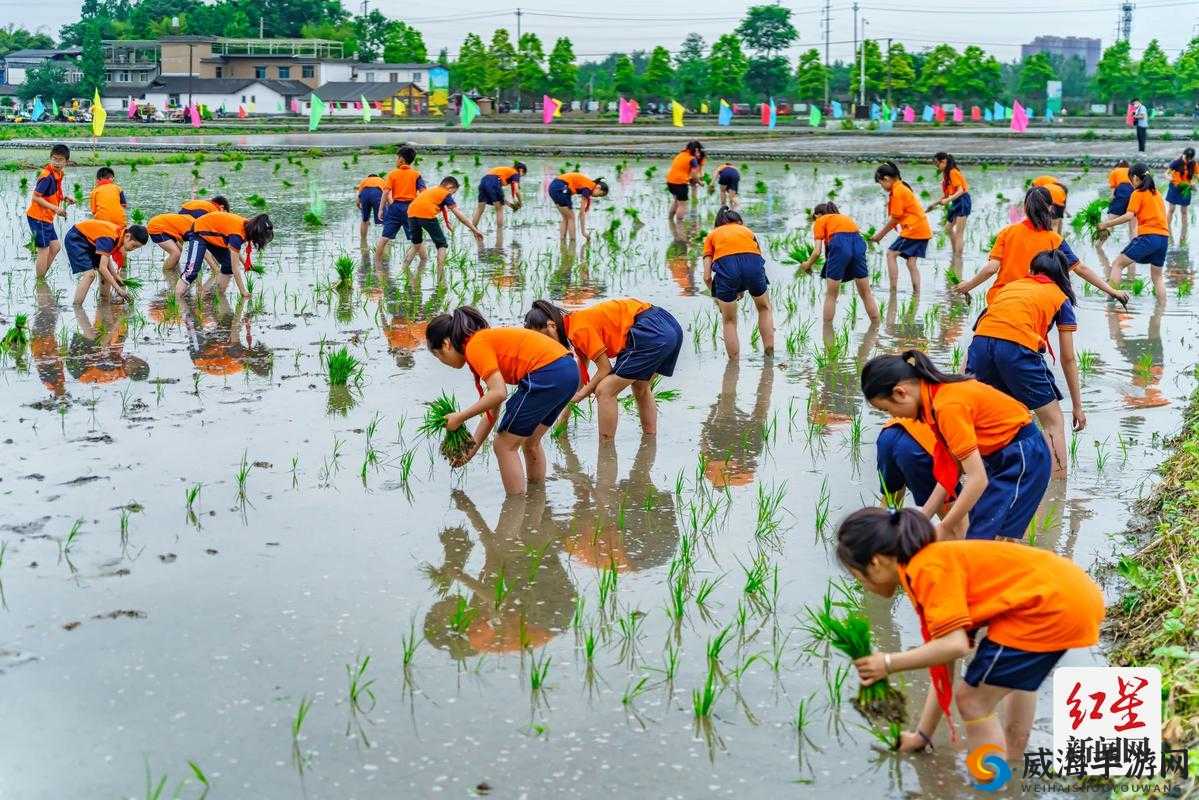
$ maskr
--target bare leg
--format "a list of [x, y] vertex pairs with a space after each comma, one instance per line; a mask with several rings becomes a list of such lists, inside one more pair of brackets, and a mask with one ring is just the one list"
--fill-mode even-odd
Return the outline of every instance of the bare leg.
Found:
[[[1108, 277], [1108, 281], [1114, 288], [1121, 285], [1125, 269], [1128, 265], [1133, 264], [1132, 260], [1121, 252], [1112, 262], [1110, 272]], [[1135, 278], [1135, 266], [1132, 271], [1131, 277]]]
[[918, 294], [921, 290], [921, 277], [917, 258], [909, 256], [906, 260], [913, 288], [913, 292]]
[[879, 309], [871, 288], [869, 278], [859, 278], [854, 281], [856, 288], [863, 303], [865, 311], [871, 322], [878, 322], [880, 318], [880, 314]]
[[731, 360], [739, 359], [739, 340], [737, 332], [737, 302], [716, 301], [722, 317], [722, 329], [727, 357]]
[[1150, 273], [1154, 288], [1155, 296], [1160, 299], [1166, 297], [1166, 289], [1164, 281], [1164, 268], [1150, 265]]
[[87, 297], [89, 291], [97, 276], [97, 271], [93, 269], [82, 274], [78, 281], [73, 301], [75, 306], [82, 306]]
[[54, 240], [48, 246], [38, 249], [36, 264], [35, 269], [37, 278], [43, 278], [47, 273], [61, 248], [61, 244], [59, 240]]
[[1044, 437], [1052, 455], [1054, 464], [1052, 474], [1053, 479], [1064, 479], [1067, 474], [1067, 446], [1065, 438], [1064, 419], [1059, 402], [1054, 400], [1035, 410]]
[[485, 204], [479, 201], [476, 205], [475, 210], [472, 216], [472, 225], [473, 223], [477, 228], [485, 210]]
[[620, 392], [635, 382], [629, 379], [620, 377], [614, 374], [609, 374], [598, 385], [595, 392], [598, 409], [598, 424], [599, 436], [601, 441], [613, 439], [617, 428], [619, 412], [617, 398]]
[[503, 202], [494, 204], [496, 216], [497, 235], [500, 230], [502, 230], [504, 224], [505, 206]]
[[898, 252], [888, 249], [886, 252], [886, 261], [889, 281], [890, 291], [893, 292], [897, 291], [898, 275]]
[[505, 432], [497, 435], [493, 443], [493, 449], [495, 453], [505, 491], [509, 495], [522, 495], [526, 493], [527, 483], [525, 468], [520, 455], [526, 437], [518, 436]]
[[1004, 702], [1004, 733], [1009, 753], [1019, 755], [1026, 752], [1030, 730], [1035, 721], [1036, 707], [1036, 693], [1030, 691], [1012, 690]]
[[656, 434], [657, 416], [657, 408], [649, 380], [644, 381], [634, 381], [632, 389], [637, 404], [643, 435], [651, 436]]
[[768, 292], [764, 292], [762, 295], [753, 298], [758, 314], [758, 328], [764, 351], [768, 355], [773, 354], [775, 333], [772, 308]]
[[830, 322], [834, 319], [837, 301], [840, 288], [840, 281], [829, 278], [825, 278], [825, 292], [823, 304], [823, 321]]
[[163, 262], [162, 269], [165, 271], [170, 271], [176, 269], [182, 254], [180, 245], [172, 240], [168, 240], [157, 244], [167, 255], [167, 259]]
[[[1013, 690], [981, 683], [977, 688], [960, 681], [955, 689], [956, 704], [963, 719], [966, 735], [968, 751], [972, 751], [981, 746], [989, 744], [999, 747], [1006, 759], [1010, 751], [1018, 758], [1022, 758], [1022, 752], [1009, 750], [1004, 729], [995, 715], [995, 710], [999, 704]], [[1027, 737], [1026, 730], [1023, 738]]]
[[388, 245], [389, 246], [393, 240], [385, 237], [381, 237], [376, 244], [375, 249], [375, 258], [376, 266], [382, 266], [383, 262], [386, 257]]
[[546, 471], [546, 459], [542, 444], [542, 440], [548, 427], [542, 424], [537, 426], [534, 432], [521, 443], [528, 483], [544, 483]]

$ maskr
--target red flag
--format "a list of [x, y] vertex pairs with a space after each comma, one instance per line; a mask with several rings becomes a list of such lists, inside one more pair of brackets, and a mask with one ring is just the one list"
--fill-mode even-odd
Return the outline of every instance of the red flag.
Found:
[[768, 104], [762, 103], [760, 106], [760, 117], [762, 125], [769, 125], [770, 112]]
[[248, 116], [244, 106], [239, 104], [238, 108], [237, 117], [243, 119]]
[[946, 118], [945, 110], [939, 103], [933, 107], [934, 113], [934, 120], [937, 122], [944, 122]]
[[970, 117], [972, 121], [976, 122], [981, 121], [982, 117], [981, 109], [977, 106], [972, 106], [971, 111]]

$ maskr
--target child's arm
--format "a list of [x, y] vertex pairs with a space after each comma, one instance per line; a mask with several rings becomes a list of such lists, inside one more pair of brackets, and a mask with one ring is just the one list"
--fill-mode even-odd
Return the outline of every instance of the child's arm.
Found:
[[[988, 477], [980, 454], [976, 449], [961, 462], [962, 472], [962, 488], [952, 507], [936, 526], [937, 540], [957, 538], [955, 532], [959, 524], [966, 519], [968, 514], [988, 486]], [[938, 493], [934, 490], [933, 497]]]
[[801, 266], [805, 271], [810, 272], [813, 268], [816, 262], [820, 257], [823, 251], [824, 244], [823, 240], [815, 240], [812, 252], [808, 259], [803, 262]]
[[586, 239], [589, 238], [586, 225], [586, 221], [590, 203], [590, 198], [583, 198], [583, 202], [581, 203], [577, 213], [579, 235]]
[[241, 248], [234, 251], [234, 256], [231, 260], [233, 277], [239, 291], [242, 297], [247, 298], [251, 296], [246, 286], [244, 279], [245, 266], [242, 258]]
[[1059, 328], [1059, 347], [1061, 364], [1072, 402], [1073, 431], [1077, 432], [1085, 429], [1087, 422], [1081, 399], [1080, 383], [1074, 344], [1074, 332], [1069, 330], [1063, 330]]
[[711, 255], [704, 255], [704, 270], [703, 279], [709, 290], [712, 291], [713, 285], [713, 275], [712, 271], [713, 259]]
[[870, 240], [876, 243], [880, 242], [885, 235], [898, 227], [900, 223], [900, 219], [897, 217], [891, 216], [883, 228], [876, 232], [875, 236]]
[[921, 508], [922, 513], [931, 521], [937, 513], [943, 506], [947, 498], [948, 494], [947, 490], [939, 483], [937, 483], [926, 502]]
[[461, 411], [450, 414], [446, 418], [446, 428], [454, 431], [471, 418], [498, 409], [503, 403], [507, 397], [507, 388], [501, 373], [497, 370], [483, 380], [486, 389], [482, 397], [472, 405]]
[[1096, 227], [1101, 230], [1104, 230], [1112, 228], [1119, 224], [1125, 223], [1135, 219], [1135, 214], [1131, 212], [1125, 212], [1125, 213], [1117, 217], [1099, 222]]
[[597, 367], [595, 374], [591, 376], [590, 381], [584, 386], [578, 390], [572, 399], [573, 402], [578, 403], [590, 396], [596, 389], [601, 381], [612, 372], [612, 365], [606, 353], [601, 351], [593, 360]]
[[868, 686], [894, 673], [930, 667], [950, 663], [969, 654], [971, 650], [969, 638], [964, 628], [958, 628], [951, 632], [911, 649], [889, 654], [880, 652], [855, 660], [862, 686]]
[[477, 240], [482, 241], [484, 237], [482, 233], [460, 209], [458, 205], [454, 205], [449, 207], [456, 218], [473, 233]]
[[128, 293], [119, 277], [112, 269], [112, 259], [110, 254], [106, 253], [100, 253], [100, 260], [98, 268], [99, 273], [103, 282], [108, 285], [122, 297], [128, 297]]
[[967, 294], [979, 285], [998, 274], [1001, 265], [999, 260], [995, 259], [989, 259], [985, 265], [974, 276], [959, 283], [954, 289], [961, 294]]
[[94, 189], [89, 196], [89, 205], [90, 211], [93, 216], [96, 214], [98, 205], [96, 192]]
[[1071, 266], [1071, 270], [1076, 273], [1085, 281], [1117, 301], [1126, 306], [1130, 293], [1114, 289], [1099, 273], [1097, 273], [1080, 261]]

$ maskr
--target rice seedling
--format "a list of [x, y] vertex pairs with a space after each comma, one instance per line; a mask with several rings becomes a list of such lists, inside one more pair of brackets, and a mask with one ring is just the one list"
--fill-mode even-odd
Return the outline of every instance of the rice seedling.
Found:
[[346, 286], [350, 285], [353, 275], [354, 263], [352, 259], [348, 254], [342, 253], [336, 259], [334, 263], [334, 267], [338, 277], [338, 286]]
[[426, 411], [418, 432], [429, 438], [441, 432], [442, 436], [440, 452], [449, 461], [453, 463], [470, 452], [474, 445], [474, 439], [464, 425], [452, 431], [446, 428], [446, 418], [459, 410], [456, 397], [444, 392], [437, 398], [426, 404]]
[[1081, 375], [1085, 376], [1093, 374], [1096, 370], [1098, 361], [1098, 355], [1095, 351], [1087, 350], [1082, 350], [1078, 352], [1078, 370]]
[[1133, 295], [1138, 297], [1142, 296], [1147, 285], [1143, 277], [1138, 276], [1130, 280], [1126, 280], [1122, 282], [1121, 287], [1130, 291]]
[[709, 638], [707, 646], [707, 655], [710, 669], [719, 667], [722, 652], [729, 641], [729, 637], [734, 627], [730, 625], [721, 630], [715, 637]]
[[350, 354], [347, 347], [343, 346], [338, 350], [330, 354], [326, 359], [327, 381], [332, 386], [346, 386], [352, 379], [356, 384], [360, 379], [364, 366], [358, 358]]
[[589, 665], [593, 663], [598, 641], [594, 627], [589, 627], [585, 633], [583, 639], [583, 650], [586, 661]]
[[552, 657], [546, 654], [543, 647], [540, 657], [534, 655], [531, 660], [530, 679], [531, 690], [535, 694], [539, 694], [543, 692], [546, 687], [546, 682]]
[[306, 719], [311, 709], [313, 701], [305, 694], [301, 699], [295, 715], [291, 723], [292, 745], [292, 753], [293, 763], [301, 774], [307, 763], [307, 759], [302, 752], [299, 745], [301, 732]]
[[69, 557], [70, 552], [79, 534], [82, 525], [84, 521], [82, 518], [78, 518], [72, 525], [64, 539], [59, 543], [60, 555], [60, 560], [64, 557]]
[[822, 539], [827, 528], [829, 520], [831, 494], [827, 485], [827, 475], [822, 481], [820, 492], [815, 505], [815, 528], [816, 538], [818, 541]]
[[200, 800], [207, 796], [210, 789], [210, 781], [204, 772], [195, 761], [188, 760], [188, 765], [191, 770], [193, 775], [203, 788]]
[[692, 691], [692, 702], [694, 717], [698, 720], [706, 720], [711, 718], [713, 708], [722, 690], [717, 688], [715, 670], [709, 668], [703, 687]]
[[709, 578], [702, 579], [696, 591], [694, 599], [695, 604], [703, 613], [707, 609], [713, 592], [724, 576], [713, 579]]
[[1189, 278], [1185, 278], [1180, 280], [1176, 288], [1177, 298], [1182, 299], [1190, 296], [1192, 292], [1192, 282]]
[[495, 607], [498, 608], [502, 606], [504, 601], [511, 591], [511, 587], [506, 578], [506, 570], [502, 564], [496, 576], [496, 581], [493, 588], [494, 602]]
[[755, 536], [759, 538], [776, 535], [782, 524], [781, 509], [786, 493], [787, 485], [785, 481], [767, 488], [764, 483], [757, 483], [757, 504]]
[[829, 708], [839, 712], [843, 699], [843, 687], [849, 673], [849, 666], [841, 663], [836, 670], [825, 675], [825, 681]]
[[461, 636], [465, 635], [477, 614], [477, 609], [472, 608], [464, 596], [458, 595], [456, 599], [456, 605], [448, 620], [448, 626], [451, 631]]
[[410, 618], [410, 623], [408, 632], [401, 635], [402, 667], [406, 671], [410, 668], [417, 649], [424, 640], [423, 634], [418, 636], [416, 629], [415, 615]]
[[[870, 622], [859, 612], [853, 611], [842, 617], [835, 615], [827, 599], [826, 606], [819, 611], [807, 610], [812, 622], [812, 631], [822, 640], [854, 661], [872, 654]], [[902, 724], [906, 719], [905, 696], [884, 678], [866, 686], [862, 686], [853, 704], [857, 710], [870, 720], [896, 721]]]
[[1137, 377], [1148, 380], [1152, 378], [1154, 365], [1153, 361], [1153, 357], [1151, 353], [1143, 353], [1138, 358], [1134, 368], [1134, 372]]
[[1078, 462], [1078, 457], [1079, 439], [1077, 433], [1072, 433], [1069, 445], [1069, 458], [1071, 466], [1076, 466]]
[[322, 215], [312, 208], [310, 208], [305, 210], [302, 218], [305, 225], [311, 227], [321, 227], [325, 224]]
[[[348, 681], [348, 695], [351, 711], [355, 713], [368, 714], [376, 706], [376, 697], [372, 688], [375, 681], [366, 677], [366, 673], [372, 658], [368, 655], [359, 657], [353, 665], [345, 665]], [[369, 706], [363, 703], [369, 701]]]
[[1099, 472], [1103, 472], [1110, 455], [1107, 450], [1106, 442], [1101, 442], [1097, 439], [1093, 439], [1093, 443], [1096, 457], [1096, 466]]
[[598, 593], [599, 607], [601, 611], [609, 606], [609, 600], [615, 605], [615, 596], [618, 586], [618, 571], [614, 562], [610, 562], [609, 565], [601, 569], [598, 587]]
[[22, 354], [29, 344], [28, 316], [24, 314], [16, 314], [12, 325], [0, 340], [0, 349], [4, 350], [11, 354]]
[[1026, 542], [1031, 546], [1036, 546], [1039, 536], [1046, 531], [1054, 526], [1059, 520], [1057, 506], [1050, 506], [1043, 515], [1039, 517], [1035, 516], [1030, 520], [1025, 537]]
[[686, 612], [688, 582], [686, 574], [681, 569], [675, 579], [668, 584], [669, 592], [666, 610], [668, 615], [676, 625], [681, 624]]
[[630, 682], [623, 694], [621, 699], [622, 705], [627, 706], [631, 705], [638, 696], [643, 693], [650, 677], [642, 675], [636, 682]]
[[812, 717], [811, 710], [811, 702], [814, 696], [810, 694], [800, 700], [797, 706], [796, 712], [792, 721], [793, 726], [798, 734], [803, 735], [810, 722]]
[[1092, 201], [1075, 214], [1071, 221], [1071, 225], [1076, 234], [1087, 237], [1088, 241], [1094, 242], [1106, 237], [1106, 232], [1099, 230], [1098, 225], [1104, 218], [1110, 199], [1101, 197]]
[[246, 487], [247, 481], [252, 465], [248, 463], [247, 456], [247, 452], [243, 450], [243, 454], [240, 465], [235, 475], [238, 488], [238, 494], [240, 500], [246, 500]]
[[416, 450], [414, 447], [401, 453], [398, 464], [400, 473], [400, 482], [405, 485], [409, 483], [413, 467]]
[[899, 748], [902, 730], [902, 724], [891, 720], [885, 727], [877, 725], [870, 727], [869, 731], [874, 738], [888, 751], [895, 751]]
[[750, 566], [741, 565], [745, 578], [743, 593], [752, 606], [760, 610], [767, 610], [771, 607], [768, 581], [770, 570], [770, 562], [764, 553], [759, 552]]

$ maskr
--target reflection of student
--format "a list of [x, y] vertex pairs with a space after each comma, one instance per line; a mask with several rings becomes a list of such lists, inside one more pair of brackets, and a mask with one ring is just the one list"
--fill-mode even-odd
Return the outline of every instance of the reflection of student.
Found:
[[102, 304], [98, 307], [94, 326], [82, 308], [76, 306], [75, 313], [78, 329], [72, 336], [65, 362], [67, 370], [80, 384], [105, 384], [127, 379], [141, 382], [149, 376], [149, 367], [147, 362], [139, 357], [125, 355], [123, 350], [128, 331], [127, 318], [124, 309], [119, 310], [108, 304]]
[[1159, 384], [1161, 379], [1165, 355], [1161, 332], [1161, 327], [1167, 299], [1161, 295], [1156, 299], [1149, 319], [1145, 336], [1128, 336], [1123, 329], [1131, 317], [1126, 313], [1109, 308], [1107, 318], [1110, 337], [1130, 368], [1142, 363], [1142, 359], [1148, 362], [1148, 370], [1134, 375], [1131, 384], [1144, 391], [1139, 395], [1127, 390], [1123, 391], [1123, 400], [1128, 407], [1142, 409], [1166, 406], [1171, 402], [1162, 392]]
[[239, 302], [236, 309], [231, 309], [218, 293], [216, 307], [211, 316], [194, 316], [189, 308], [183, 311], [183, 316], [187, 326], [189, 355], [197, 371], [212, 376], [224, 377], [241, 373], [247, 369], [260, 377], [270, 375], [273, 359], [272, 351], [261, 342], [255, 342], [250, 327], [249, 319], [244, 315], [244, 303]]
[[[449, 622], [458, 611], [461, 595], [452, 594], [435, 602], [426, 614], [423, 633], [432, 646], [445, 650], [457, 661], [482, 653], [516, 653], [523, 649], [541, 647], [568, 627], [573, 610], [576, 593], [555, 546], [543, 489], [520, 497], [507, 497], [493, 531], [473, 503], [461, 490], [453, 493], [455, 504], [467, 517], [484, 549], [484, 561], [476, 577], [465, 572], [473, 545], [467, 532], [458, 526], [445, 529], [439, 534], [444, 548], [443, 564], [429, 572], [443, 594], [456, 582], [469, 591], [469, 621], [463, 633], [454, 631]], [[497, 603], [497, 587], [501, 578], [507, 590]]]
[[698, 293], [694, 273], [694, 263], [686, 243], [672, 242], [667, 248], [666, 254], [667, 268], [673, 281], [678, 288], [681, 296], [689, 297]]
[[36, 288], [37, 308], [31, 330], [30, 350], [40, 379], [46, 388], [56, 397], [65, 396], [65, 370], [56, 335], [58, 308], [55, 296], [45, 282], [39, 282]]
[[720, 391], [701, 429], [700, 450], [706, 461], [705, 474], [710, 483], [717, 488], [749, 485], [754, 479], [759, 458], [764, 447], [762, 432], [770, 407], [775, 367], [769, 362], [764, 363], [760, 372], [752, 409], [748, 415], [737, 407], [737, 386], [739, 375], [738, 362], [728, 362], [723, 373]]

